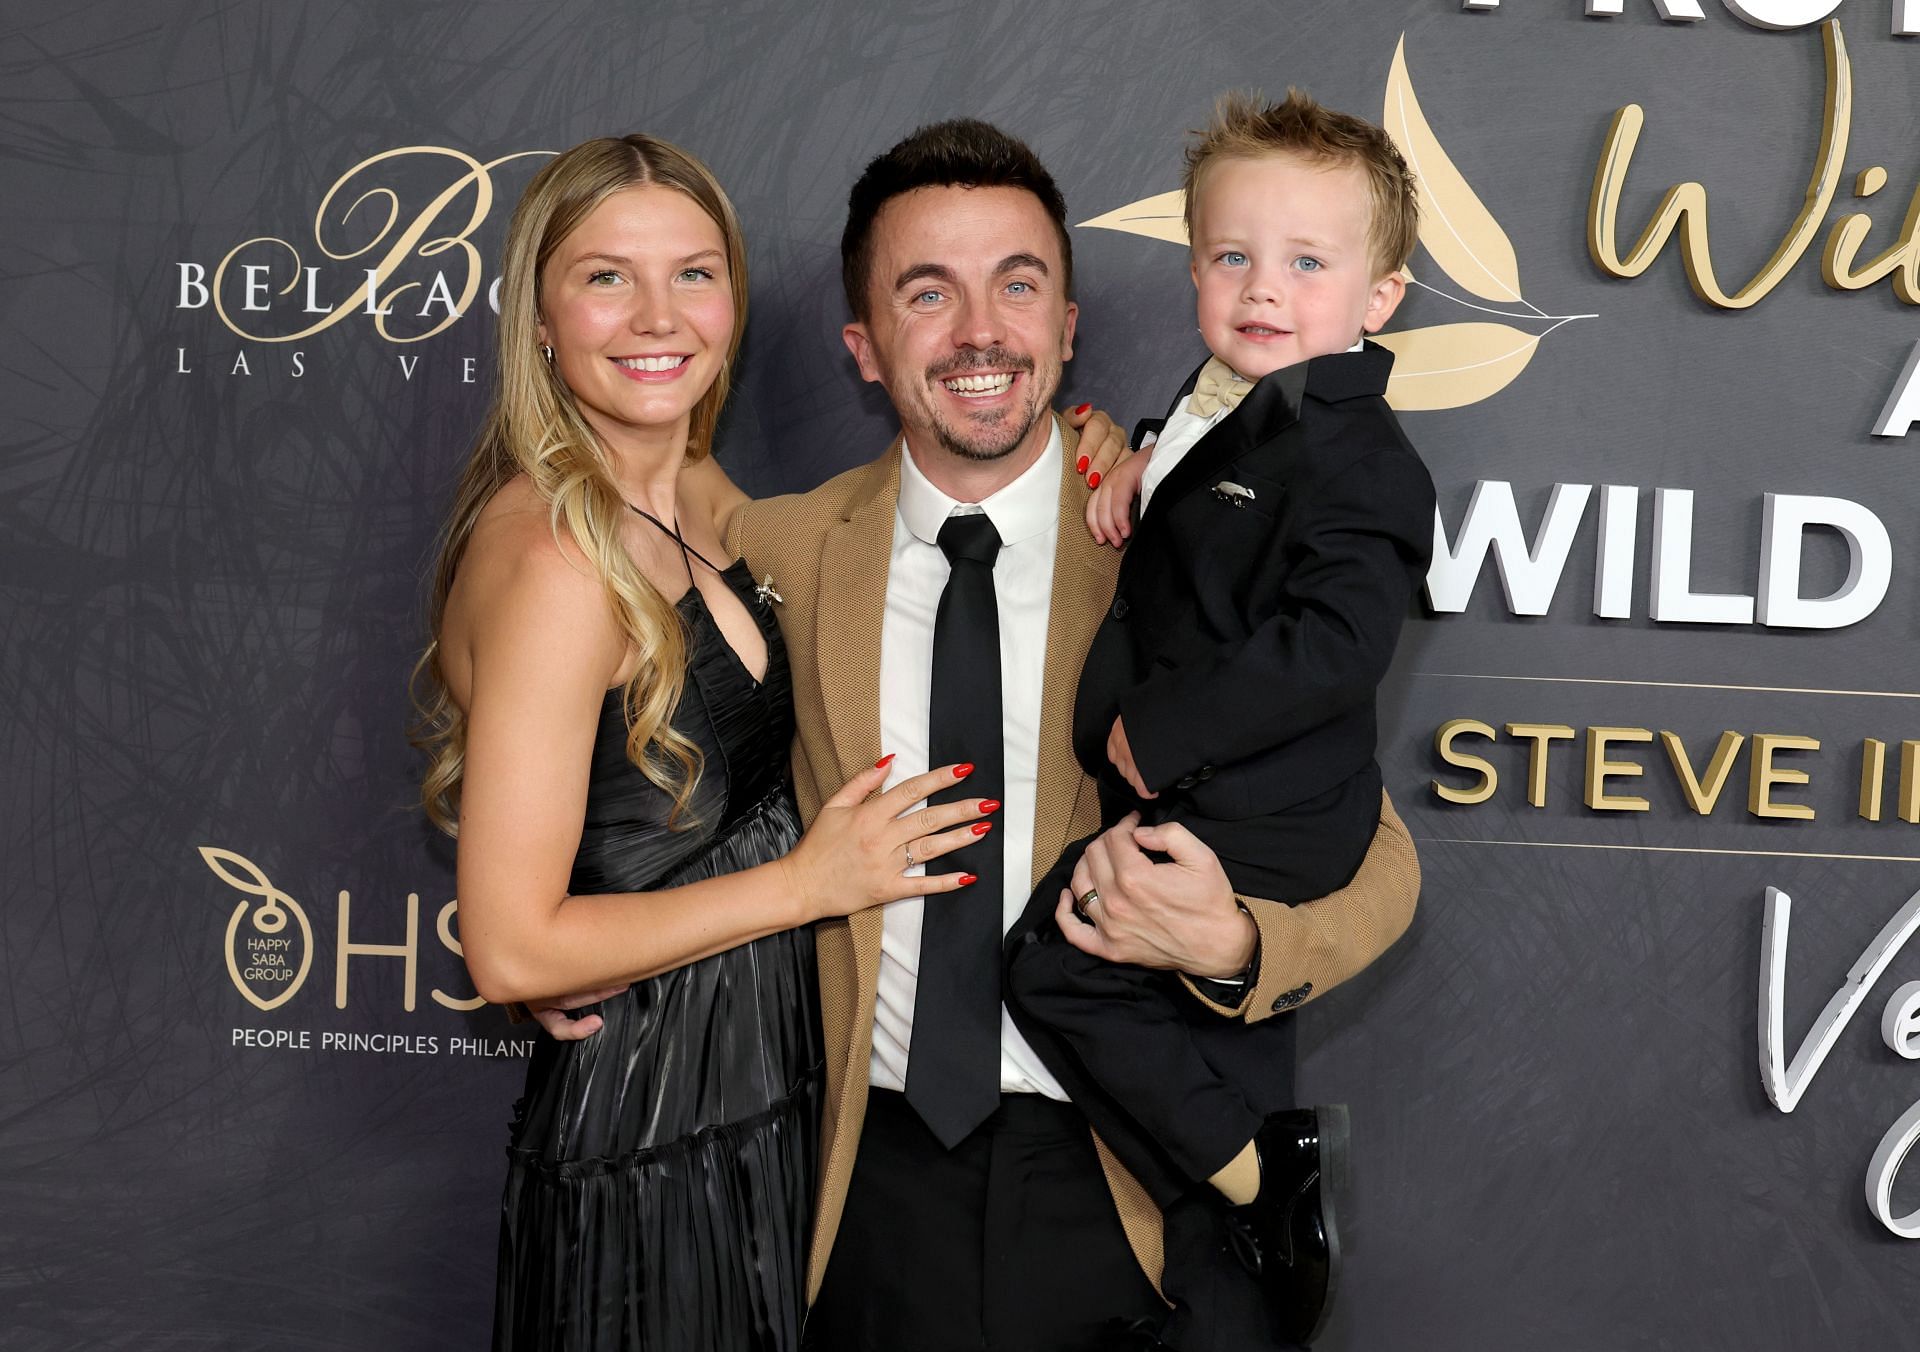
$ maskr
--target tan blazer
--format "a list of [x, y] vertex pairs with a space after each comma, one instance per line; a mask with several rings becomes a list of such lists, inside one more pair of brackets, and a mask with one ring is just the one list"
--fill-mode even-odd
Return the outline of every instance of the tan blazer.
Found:
[[[827, 797], [879, 758], [881, 634], [899, 488], [901, 443], [898, 438], [882, 457], [805, 493], [753, 502], [736, 512], [727, 544], [784, 598], [775, 608], [790, 655], [797, 725], [793, 767], [800, 812], [809, 823]], [[1073, 470], [1078, 436], [1062, 423], [1061, 506], [1044, 674], [1031, 883], [1037, 883], [1068, 843], [1099, 828], [1097, 793], [1071, 752], [1071, 716], [1083, 660], [1110, 601], [1119, 562], [1117, 551], [1095, 544], [1082, 524], [1086, 488]], [[1260, 980], [1237, 1011], [1215, 1006], [1221, 1015], [1254, 1021], [1317, 996], [1363, 968], [1405, 931], [1420, 885], [1412, 839], [1383, 797], [1381, 824], [1358, 877], [1343, 891], [1296, 908], [1246, 897], [1261, 934]], [[882, 928], [882, 909], [872, 908], [816, 927], [827, 1082], [822, 1125], [823, 1159], [809, 1268], [809, 1300], [817, 1295], [845, 1201], [866, 1107]], [[1095, 1140], [1123, 1227], [1144, 1271], [1158, 1285], [1163, 1253], [1160, 1215], [1143, 1189]]]

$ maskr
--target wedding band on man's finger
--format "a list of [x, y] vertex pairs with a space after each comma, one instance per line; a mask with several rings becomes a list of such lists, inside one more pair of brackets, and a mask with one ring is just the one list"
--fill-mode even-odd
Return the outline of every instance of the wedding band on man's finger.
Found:
[[1083, 923], [1096, 928], [1096, 923], [1089, 914], [1087, 908], [1101, 900], [1097, 888], [1089, 888], [1084, 892], [1076, 895], [1073, 900], [1072, 909], [1076, 917]]

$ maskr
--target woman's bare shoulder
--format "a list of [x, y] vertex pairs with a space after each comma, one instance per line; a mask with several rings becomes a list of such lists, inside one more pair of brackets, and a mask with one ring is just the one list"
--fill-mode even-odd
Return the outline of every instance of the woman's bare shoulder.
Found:
[[564, 530], [555, 531], [549, 505], [540, 498], [525, 475], [504, 484], [477, 516], [455, 574], [442, 622], [442, 655], [451, 667], [470, 669], [474, 654], [481, 646], [529, 644], [554, 655], [613, 669], [625, 648], [609, 608], [604, 588], [591, 562]]
[[522, 473], [501, 487], [482, 509], [473, 526], [455, 580], [456, 591], [465, 577], [489, 591], [497, 587], [535, 586], [600, 595], [600, 585], [594, 567], [564, 528], [556, 530], [550, 504], [537, 493], [529, 477]]

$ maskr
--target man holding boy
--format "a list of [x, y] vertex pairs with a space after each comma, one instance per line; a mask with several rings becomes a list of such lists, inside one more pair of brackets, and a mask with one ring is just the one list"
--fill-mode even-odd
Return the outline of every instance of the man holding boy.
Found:
[[[1353, 878], [1372, 839], [1381, 797], [1373, 701], [1432, 547], [1433, 485], [1383, 398], [1392, 354], [1363, 343], [1396, 309], [1418, 222], [1411, 173], [1383, 130], [1292, 92], [1277, 106], [1230, 96], [1189, 150], [1185, 188], [1200, 333], [1213, 356], [1182, 387], [1152, 449], [1113, 473], [1101, 493], [1127, 494], [1138, 481], [1142, 502], [1109, 616], [1092, 645], [1076, 703], [1075, 744], [1081, 764], [1099, 781], [1105, 824], [1132, 814], [1183, 825], [1215, 852], [1237, 892], [1295, 904], [1330, 894]], [[1339, 1274], [1338, 1202], [1346, 1171], [1346, 1109], [1292, 1107], [1290, 1020], [1232, 1037], [1219, 1024], [1182, 1017], [1192, 1002], [1169, 977], [1109, 961], [1094, 938], [1105, 882], [1078, 842], [1039, 886], [1009, 948], [1008, 1004], [1016, 1022], [1124, 1165], [1165, 1205], [1209, 1183], [1253, 1250], [1274, 1338], [1306, 1344], [1320, 1333]], [[1162, 1290], [1182, 1299], [1212, 1253], [1170, 1238]]]
[[[1096, 791], [1074, 760], [1068, 732], [1083, 656], [1110, 603], [1116, 557], [1088, 539], [1072, 444], [1049, 413], [1076, 323], [1064, 202], [1028, 148], [983, 124], [958, 121], [924, 129], [872, 162], [853, 191], [842, 249], [850, 347], [864, 377], [885, 386], [904, 434], [883, 457], [804, 495], [748, 505], [735, 516], [735, 545], [758, 575], [774, 574], [796, 682], [798, 795], [808, 815], [854, 769], [891, 752], [896, 776], [953, 758], [979, 763], [965, 790], [1002, 801], [991, 833], [948, 859], [981, 883], [933, 906], [903, 901], [822, 927], [818, 937], [829, 1066], [809, 1337], [820, 1349], [1107, 1348], [1125, 1322], [1160, 1323], [1161, 1218], [1136, 1181], [1089, 1138], [1083, 1116], [1001, 1009], [1001, 936], [1062, 846], [1096, 826]], [[1369, 861], [1343, 890], [1297, 909], [1235, 894], [1214, 854], [1178, 825], [1110, 832], [1090, 845], [1087, 864], [1104, 880], [1099, 932], [1104, 957], [1202, 978], [1241, 978], [1236, 1007], [1191, 1005], [1232, 1040], [1261, 1038], [1261, 1019], [1321, 992], [1367, 964], [1406, 927], [1419, 885], [1410, 840], [1375, 788]], [[1222, 1311], [1239, 1276], [1223, 1253], [1215, 1259]], [[1248, 1345], [1244, 1324], [1192, 1340]], [[1171, 856], [1155, 866], [1142, 845]]]

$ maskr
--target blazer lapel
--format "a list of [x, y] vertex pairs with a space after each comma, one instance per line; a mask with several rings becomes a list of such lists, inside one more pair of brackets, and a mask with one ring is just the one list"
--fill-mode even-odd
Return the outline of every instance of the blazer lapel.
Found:
[[[821, 691], [841, 783], [879, 758], [881, 641], [899, 486], [901, 439], [897, 437], [887, 453], [874, 462], [871, 474], [823, 543], [819, 593], [815, 603], [815, 624], [820, 630], [831, 624], [841, 636], [834, 642], [815, 641]], [[854, 952], [858, 1005], [870, 1018], [883, 934], [883, 908], [875, 906], [847, 916]]]
[[1086, 488], [1074, 468], [1078, 435], [1062, 422], [1059, 524], [1044, 665], [1031, 885], [1036, 885], [1071, 840], [1070, 829], [1082, 772], [1071, 745], [1073, 712], [1084, 659], [1111, 600], [1118, 565], [1116, 552], [1095, 542], [1083, 524]]
[[1249, 452], [1296, 421], [1312, 363], [1299, 363], [1263, 377], [1232, 412], [1200, 438], [1157, 487], [1147, 516], [1157, 518], [1239, 456]]
[[831, 528], [822, 547], [820, 581], [815, 620], [819, 630], [831, 625], [839, 635], [834, 642], [815, 642], [819, 682], [841, 781], [879, 758], [881, 638], [899, 487], [900, 442], [897, 438], [886, 454], [874, 462], [868, 482], [853, 496], [840, 521]]

